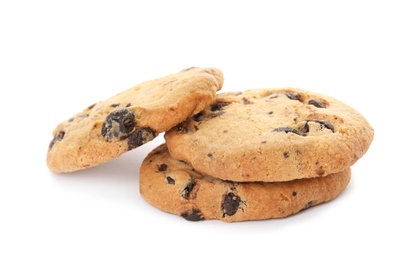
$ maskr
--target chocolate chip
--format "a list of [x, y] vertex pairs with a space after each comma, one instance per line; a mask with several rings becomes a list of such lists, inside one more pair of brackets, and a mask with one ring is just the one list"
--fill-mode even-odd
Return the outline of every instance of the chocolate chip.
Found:
[[117, 107], [121, 104], [117, 103], [114, 103], [116, 104], [112, 104], [109, 106], [113, 107]]
[[186, 199], [188, 199], [191, 191], [192, 191], [193, 188], [196, 182], [194, 178], [190, 179], [188, 183], [187, 183], [185, 187], [182, 191], [181, 193], [183, 198]]
[[289, 156], [289, 152], [284, 152], [283, 154], [284, 158], [288, 158]]
[[296, 196], [297, 194], [298, 193], [294, 191], [293, 193], [292, 191], [292, 196]]
[[212, 75], [214, 75], [209, 71], [205, 70], [201, 70], [203, 71], [200, 71], [200, 73], [206, 73]]
[[184, 123], [180, 123], [177, 127], [177, 132], [185, 134], [186, 132], [187, 134], [189, 130], [188, 128]]
[[197, 122], [203, 121], [202, 120], [203, 113], [201, 112], [200, 112], [198, 113], [197, 114], [193, 116], [193, 120]]
[[134, 128], [135, 124], [135, 120], [134, 115], [129, 109], [120, 109], [112, 112], [107, 116], [103, 124], [101, 133], [106, 140], [110, 141], [114, 139], [121, 140], [126, 138], [131, 132]]
[[303, 134], [299, 131], [295, 129], [288, 127], [281, 127], [277, 128], [271, 131], [274, 132], [283, 132], [288, 133], [290, 132], [298, 135], [302, 135]]
[[131, 150], [144, 144], [153, 139], [154, 139], [155, 135], [155, 133], [152, 129], [148, 128], [137, 128], [134, 132], [129, 135], [128, 140], [128, 149]]
[[130, 107], [131, 105], [131, 103], [128, 103], [128, 105], [127, 103], [125, 107]]
[[320, 168], [316, 170], [316, 174], [320, 176], [324, 175], [325, 171], [321, 166]]
[[93, 103], [95, 104], [90, 105], [87, 109], [91, 109], [98, 103]]
[[303, 210], [307, 209], [313, 206], [313, 201], [309, 201], [308, 203], [304, 205]]
[[214, 111], [216, 112], [212, 112], [210, 115], [210, 118], [214, 118], [218, 116], [220, 116], [226, 113], [223, 111]]
[[201, 214], [200, 210], [196, 209], [192, 209], [182, 213], [181, 216], [185, 219], [189, 221], [199, 221], [204, 220], [204, 218]]
[[241, 199], [238, 195], [236, 195], [232, 192], [223, 195], [221, 209], [222, 207], [223, 217], [225, 217], [226, 215], [230, 216], [234, 215], [237, 211], [240, 205]]
[[296, 100], [301, 101], [301, 95], [299, 93], [293, 92], [286, 92], [285, 94], [288, 98], [292, 100]]
[[334, 128], [332, 124], [328, 121], [324, 120], [306, 120], [306, 123], [299, 129], [304, 133], [308, 133], [310, 131], [309, 122], [314, 122], [320, 124], [322, 130], [324, 128], [331, 130], [333, 132], [334, 132]]
[[207, 157], [212, 158], [213, 158], [213, 156], [210, 152], [209, 154], [208, 152]]
[[162, 172], [167, 170], [167, 166], [168, 168], [167, 164], [161, 164], [160, 166], [159, 164], [158, 170]]
[[190, 67], [186, 69], [185, 69], [181, 71], [188, 71], [196, 68], [198, 67], [192, 66], [194, 67]]
[[326, 108], [326, 104], [320, 100], [318, 99], [312, 99], [310, 100], [309, 100], [308, 104], [312, 105], [319, 108]]
[[65, 132], [63, 131], [59, 131], [53, 138], [49, 145], [49, 149], [53, 147], [56, 142], [60, 141], [64, 138], [65, 134]]
[[220, 110], [225, 106], [229, 105], [229, 103], [225, 102], [219, 102], [211, 106], [211, 111], [218, 111]]
[[268, 113], [269, 115], [273, 114], [273, 111], [269, 111]]
[[174, 185], [175, 184], [175, 180], [169, 176], [167, 176], [166, 179], [168, 183], [169, 184], [173, 184]]
[[253, 103], [248, 99], [245, 97], [242, 98], [244, 104], [246, 105], [251, 104]]

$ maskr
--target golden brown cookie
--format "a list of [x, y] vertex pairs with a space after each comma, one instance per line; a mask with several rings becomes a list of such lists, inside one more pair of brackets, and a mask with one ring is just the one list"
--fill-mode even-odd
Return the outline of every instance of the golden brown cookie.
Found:
[[161, 78], [144, 82], [126, 90], [106, 100], [90, 106], [83, 111], [58, 125], [53, 132], [54, 137], [49, 146], [47, 156], [48, 167], [55, 172], [70, 172], [94, 166], [108, 161], [151, 140], [160, 133], [168, 130], [190, 116], [199, 112], [215, 100], [216, 92], [223, 86], [223, 73], [217, 68], [197, 68], [193, 67]]
[[152, 205], [164, 211], [181, 216], [188, 220], [195, 221], [210, 219], [218, 219], [229, 222], [278, 218], [289, 216], [309, 207], [331, 200], [343, 191], [350, 181], [351, 173], [350, 169], [346, 169], [338, 173], [328, 174], [327, 176], [283, 182], [266, 183], [262, 182], [246, 182], [242, 183], [222, 180], [195, 171], [190, 164], [172, 158], [164, 144], [156, 148], [144, 159], [140, 171], [140, 191], [143, 198]]
[[332, 97], [298, 89], [286, 88], [282, 89], [257, 89], [233, 93], [222, 93], [217, 96], [217, 101], [201, 112], [191, 117], [165, 134], [166, 143], [172, 156], [179, 160], [183, 160], [190, 163], [196, 171], [213, 176], [217, 178], [241, 182], [256, 181], [272, 182], [277, 181], [286, 181], [304, 178], [324, 176], [330, 173], [340, 172], [351, 166], [366, 153], [373, 139], [373, 129], [364, 117], [353, 108]]

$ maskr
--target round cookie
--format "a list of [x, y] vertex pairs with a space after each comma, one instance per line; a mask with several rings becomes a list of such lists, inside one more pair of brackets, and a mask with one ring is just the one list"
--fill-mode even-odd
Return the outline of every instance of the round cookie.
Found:
[[242, 183], [223, 180], [196, 172], [190, 164], [172, 158], [168, 151], [167, 146], [163, 144], [156, 148], [144, 159], [140, 171], [140, 194], [150, 204], [164, 211], [178, 215], [188, 220], [193, 221], [212, 219], [218, 219], [228, 222], [280, 218], [292, 215], [304, 209], [333, 199], [344, 190], [350, 180], [351, 172], [349, 168], [340, 172], [321, 177], [296, 180], [285, 182], [246, 182]]
[[58, 125], [53, 132], [54, 137], [49, 145], [47, 156], [47, 165], [53, 172], [70, 172], [94, 166], [108, 161], [151, 140], [160, 133], [168, 130], [192, 115], [196, 114], [215, 101], [216, 93], [223, 86], [223, 73], [217, 68], [197, 68], [193, 67], [174, 74], [141, 83], [122, 92], [104, 101], [99, 102], [90, 106], [83, 111]]
[[368, 150], [373, 138], [373, 129], [364, 117], [353, 108], [332, 97], [298, 89], [285, 88], [283, 89], [256, 89], [243, 92], [222, 93], [217, 96], [217, 101], [201, 112], [191, 117], [166, 133], [165, 137], [167, 145], [171, 154], [174, 158], [188, 162], [198, 171], [218, 178], [240, 182], [257, 181], [273, 182], [278, 181], [286, 181], [303, 178], [324, 176], [330, 173], [339, 172], [353, 165]]

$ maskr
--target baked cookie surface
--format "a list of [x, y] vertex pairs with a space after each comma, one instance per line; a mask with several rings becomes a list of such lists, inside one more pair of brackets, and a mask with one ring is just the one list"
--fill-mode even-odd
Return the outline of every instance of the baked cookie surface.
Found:
[[192, 115], [196, 114], [215, 101], [216, 93], [223, 86], [223, 73], [217, 68], [199, 68], [193, 67], [175, 74], [171, 74], [164, 77], [144, 82], [130, 88], [104, 101], [99, 102], [90, 106], [83, 111], [58, 125], [53, 132], [54, 137], [50, 143], [47, 154], [47, 165], [53, 172], [70, 172], [83, 169], [106, 162], [153, 139], [160, 133], [168, 130]]
[[144, 159], [140, 171], [140, 194], [150, 204], [164, 211], [181, 216], [187, 220], [194, 221], [213, 219], [218, 219], [228, 222], [277, 218], [289, 216], [315, 205], [331, 200], [343, 191], [350, 181], [351, 173], [350, 169], [346, 169], [341, 172], [321, 177], [297, 180], [286, 182], [246, 182], [242, 183], [222, 180], [195, 171], [190, 164], [172, 158], [168, 151], [167, 146], [163, 144], [155, 149]]
[[373, 139], [373, 129], [364, 117], [353, 108], [334, 98], [300, 89], [284, 88], [282, 89], [258, 89], [241, 92], [219, 93], [216, 102], [172, 129], [165, 134], [166, 143], [171, 154], [174, 158], [188, 162], [199, 172], [223, 179], [241, 182], [258, 181], [273, 182], [324, 176], [330, 173], [340, 172], [354, 164], [368, 149]]

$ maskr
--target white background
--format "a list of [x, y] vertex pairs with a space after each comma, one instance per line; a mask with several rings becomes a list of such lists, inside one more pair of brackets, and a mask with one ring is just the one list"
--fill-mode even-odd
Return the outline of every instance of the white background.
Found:
[[[410, 150], [410, 95], [406, 91], [411, 85], [411, 8], [401, 1], [218, 1], [0, 1], [0, 16], [1, 159], [0, 178], [0, 259], [149, 259], [164, 257], [175, 259], [235, 259], [242, 257], [249, 259], [374, 259], [410, 259]], [[220, 68], [225, 74], [224, 91], [245, 90], [250, 88], [297, 87], [333, 96], [354, 107], [364, 115], [375, 129], [375, 138], [367, 154], [354, 165], [352, 180], [346, 190], [335, 200], [284, 219], [230, 223], [216, 221], [189, 222], [180, 217], [163, 212], [146, 203], [139, 194], [139, 167], [146, 154], [163, 141], [162, 137], [105, 164], [83, 171], [64, 175], [51, 173], [44, 162], [52, 131], [57, 124], [99, 100], [103, 100], [140, 82], [163, 76], [193, 66], [210, 66]]]

